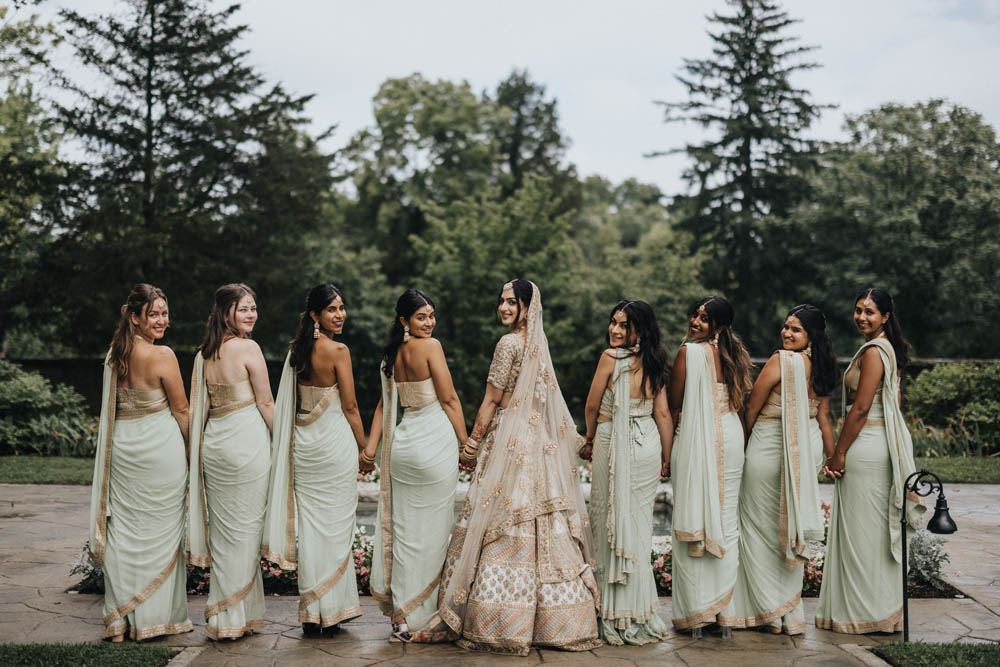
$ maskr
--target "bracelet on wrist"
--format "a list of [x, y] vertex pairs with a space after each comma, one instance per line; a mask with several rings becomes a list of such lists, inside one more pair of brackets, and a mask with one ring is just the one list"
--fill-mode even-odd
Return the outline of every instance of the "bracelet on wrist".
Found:
[[360, 457], [363, 462], [367, 464], [375, 464], [375, 457], [373, 456], [369, 457], [363, 449], [360, 454]]

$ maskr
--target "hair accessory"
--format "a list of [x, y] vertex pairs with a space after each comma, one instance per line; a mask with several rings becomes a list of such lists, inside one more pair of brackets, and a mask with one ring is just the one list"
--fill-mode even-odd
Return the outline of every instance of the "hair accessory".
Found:
[[316, 339], [320, 338], [321, 334], [320, 325], [318, 321], [315, 321], [314, 324], [313, 338]]
[[513, 289], [514, 282], [513, 281], [509, 281], [503, 285], [502, 290], [511, 289]]
[[404, 325], [404, 332], [403, 334], [402, 341], [404, 344], [409, 342], [411, 338], [409, 327]]

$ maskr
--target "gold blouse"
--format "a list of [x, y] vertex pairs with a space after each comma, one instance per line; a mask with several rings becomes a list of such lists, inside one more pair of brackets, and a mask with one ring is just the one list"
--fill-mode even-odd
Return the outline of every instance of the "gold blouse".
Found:
[[220, 384], [206, 383], [210, 401], [209, 418], [221, 417], [255, 404], [255, 395], [249, 378], [233, 384]]
[[513, 392], [520, 370], [523, 357], [523, 343], [520, 335], [512, 332], [505, 335], [498, 341], [488, 375], [487, 382], [505, 392]]
[[432, 378], [428, 378], [422, 381], [404, 382], [396, 382], [400, 403], [404, 409], [419, 409], [432, 404], [438, 401]]
[[[758, 415], [757, 421], [781, 421], [781, 395], [777, 390], [777, 385], [769, 394], [764, 405]], [[820, 399], [809, 398], [809, 419], [817, 418]]]
[[151, 390], [139, 390], [122, 387], [117, 387], [115, 416], [116, 420], [122, 420], [137, 419], [163, 410], [169, 407], [166, 395], [162, 388]]
[[[860, 368], [858, 364], [859, 358], [853, 360], [846, 371], [844, 377], [844, 383], [847, 390], [848, 400], [848, 404], [853, 403], [856, 396], [861, 374]], [[882, 380], [880, 380], [872, 403], [881, 402], [882, 384]]]
[[340, 407], [340, 399], [339, 386], [335, 385], [323, 387], [298, 384], [297, 390], [299, 403], [298, 413], [295, 420], [297, 425], [304, 426], [311, 423], [320, 417], [328, 409], [333, 405]]

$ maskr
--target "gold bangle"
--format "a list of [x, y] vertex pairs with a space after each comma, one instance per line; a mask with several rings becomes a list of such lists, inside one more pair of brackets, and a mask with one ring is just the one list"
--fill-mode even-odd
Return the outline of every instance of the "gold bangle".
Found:
[[478, 448], [471, 448], [466, 446], [462, 448], [462, 453], [468, 458], [476, 458], [478, 454]]
[[360, 454], [361, 461], [367, 464], [375, 464], [375, 456], [368, 457], [363, 449]]

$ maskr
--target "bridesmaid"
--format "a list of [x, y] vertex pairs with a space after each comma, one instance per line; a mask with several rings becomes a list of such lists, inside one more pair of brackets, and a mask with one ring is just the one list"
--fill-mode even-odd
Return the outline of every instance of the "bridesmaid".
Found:
[[205, 612], [207, 637], [214, 639], [240, 637], [264, 626], [264, 601], [259, 556], [267, 495], [270, 464], [270, 432], [274, 409], [265, 360], [257, 343], [249, 339], [258, 316], [255, 293], [245, 284], [235, 283], [218, 287], [204, 340], [195, 359], [191, 396], [192, 409], [191, 436], [189, 547], [191, 564], [211, 567], [210, 589]]
[[333, 284], [321, 284], [310, 290], [283, 368], [274, 417], [271, 470], [261, 554], [284, 569], [298, 569], [298, 618], [307, 636], [361, 615], [352, 552], [357, 496], [358, 453], [365, 445], [363, 427], [356, 400], [350, 351], [333, 337], [342, 333], [347, 314], [342, 294]]
[[187, 609], [185, 567], [182, 556], [187, 482], [185, 457], [188, 405], [176, 357], [169, 347], [153, 344], [163, 337], [170, 320], [165, 293], [149, 284], [139, 284], [130, 292], [105, 362], [104, 386], [92, 491], [89, 544], [93, 560], [103, 564], [105, 585], [104, 616], [104, 637], [121, 643], [127, 631], [134, 641], [193, 630]]
[[674, 487], [673, 538], [673, 625], [680, 630], [691, 630], [695, 637], [700, 637], [702, 626], [717, 622], [728, 636], [733, 607], [732, 600], [739, 565], [737, 507], [744, 457], [744, 432], [739, 414], [751, 386], [749, 355], [738, 336], [730, 330], [735, 311], [727, 300], [718, 296], [707, 296], [691, 308], [687, 342], [677, 354], [670, 386], [670, 404], [678, 430], [672, 451], [671, 470]]
[[[910, 437], [900, 407], [900, 375], [908, 360], [908, 348], [889, 293], [876, 287], [862, 290], [856, 298], [853, 323], [866, 340], [854, 356], [844, 376], [844, 406], [847, 413], [834, 451], [823, 471], [836, 481], [819, 604], [815, 621], [817, 627], [843, 633], [894, 632], [902, 629], [902, 532], [901, 524], [905, 478], [915, 470]], [[907, 523], [915, 529], [925, 508], [921, 498], [909, 497]]]
[[[399, 297], [395, 310], [396, 318], [389, 331], [383, 352], [382, 375], [382, 398], [374, 414], [368, 445], [362, 455], [362, 464], [373, 465], [378, 441], [382, 439], [380, 493], [371, 577], [371, 593], [394, 626], [393, 638], [403, 641], [440, 641], [445, 638], [437, 611], [439, 583], [454, 520], [454, 496], [457, 483], [459, 444], [467, 439], [464, 416], [440, 342], [432, 336], [436, 321], [436, 308], [430, 296], [419, 290], [409, 289]], [[396, 425], [396, 393], [403, 408], [403, 419]]]
[[601, 355], [586, 403], [587, 438], [580, 457], [594, 460], [592, 494], [588, 512], [594, 536], [598, 584], [601, 590], [600, 637], [609, 645], [640, 645], [658, 641], [667, 636], [666, 626], [656, 613], [659, 605], [651, 564], [646, 555], [651, 553], [653, 506], [660, 477], [668, 472], [674, 430], [666, 395], [670, 369], [668, 356], [661, 343], [660, 331], [652, 309], [645, 301], [625, 300], [617, 304], [611, 312], [605, 351]]
[[826, 335], [824, 314], [813, 305], [798, 305], [788, 312], [781, 333], [783, 349], [772, 355], [756, 379], [747, 404], [745, 419], [750, 435], [739, 498], [739, 573], [734, 599], [735, 612], [731, 624], [735, 627], [763, 626], [772, 633], [802, 634], [806, 628], [801, 601], [803, 566], [808, 559], [808, 541], [823, 539], [823, 524], [819, 508], [818, 473], [825, 455], [832, 454], [834, 442], [829, 413], [829, 395], [836, 383], [836, 361], [830, 340]]

